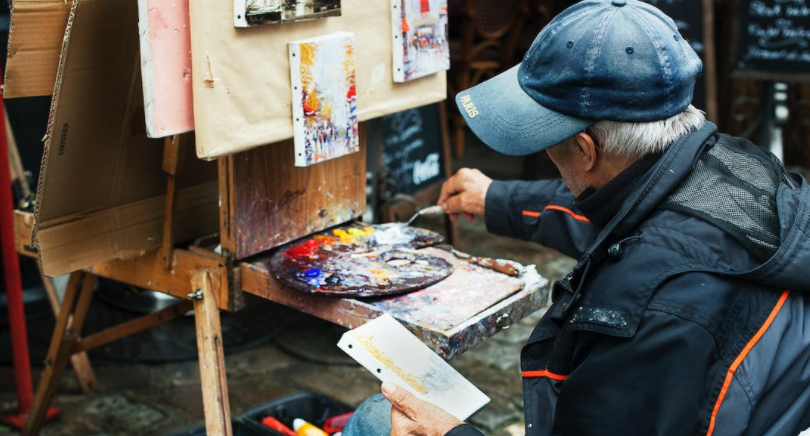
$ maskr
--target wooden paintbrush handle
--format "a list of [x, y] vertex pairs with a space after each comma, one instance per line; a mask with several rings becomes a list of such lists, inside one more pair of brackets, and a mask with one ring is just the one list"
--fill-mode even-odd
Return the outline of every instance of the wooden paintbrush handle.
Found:
[[484, 267], [513, 277], [517, 277], [521, 274], [522, 270], [517, 264], [506, 260], [482, 257], [471, 257], [467, 259], [469, 263]]

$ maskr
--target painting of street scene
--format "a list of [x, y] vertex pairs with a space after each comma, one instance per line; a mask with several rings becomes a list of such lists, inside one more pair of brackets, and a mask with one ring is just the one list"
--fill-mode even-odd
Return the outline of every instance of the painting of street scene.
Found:
[[398, 82], [407, 81], [449, 69], [448, 17], [447, 0], [392, 0], [392, 23], [394, 30], [394, 80]]
[[341, 16], [341, 0], [234, 0], [235, 4], [236, 25], [240, 27], [314, 20], [329, 17]]
[[356, 96], [356, 64], [354, 46], [354, 34], [346, 32], [338, 32], [323, 36], [290, 43], [291, 81], [293, 92], [293, 111], [295, 154], [295, 166], [306, 166], [359, 151], [359, 141]]

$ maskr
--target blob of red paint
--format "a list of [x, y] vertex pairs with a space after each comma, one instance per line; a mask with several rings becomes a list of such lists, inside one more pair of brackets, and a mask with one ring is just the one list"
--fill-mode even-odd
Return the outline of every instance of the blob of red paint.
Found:
[[[311, 257], [316, 254], [318, 249], [318, 245], [317, 241], [309, 240], [297, 246], [291, 248], [287, 251], [286, 255], [290, 257]], [[309, 243], [310, 241], [314, 242], [314, 245]]]

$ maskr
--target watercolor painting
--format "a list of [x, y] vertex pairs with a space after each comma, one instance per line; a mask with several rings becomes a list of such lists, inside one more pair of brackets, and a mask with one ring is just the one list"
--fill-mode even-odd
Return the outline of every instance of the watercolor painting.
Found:
[[384, 314], [359, 327], [344, 333], [337, 346], [358, 362], [382, 382], [393, 382], [409, 391], [420, 399], [436, 405], [460, 420], [465, 420], [490, 402], [489, 397], [478, 389], [405, 327], [390, 314]]
[[341, 0], [234, 0], [234, 27], [248, 27], [269, 24], [277, 24], [315, 20], [330, 17], [341, 16]]
[[359, 151], [359, 140], [356, 95], [356, 64], [354, 46], [354, 34], [346, 32], [337, 32], [328, 35], [289, 43], [295, 152], [295, 166], [307, 166]]
[[392, 0], [392, 21], [394, 49], [393, 64], [394, 82], [403, 82], [412, 80], [442, 71], [449, 70], [450, 64], [448, 34], [448, 17], [447, 0]]
[[364, 226], [357, 224], [337, 228], [284, 246], [269, 259], [269, 268], [277, 279], [286, 286], [303, 292], [340, 297], [373, 297], [403, 293], [423, 288], [443, 280], [453, 272], [453, 266], [444, 259], [419, 252], [415, 249], [444, 242], [441, 235], [422, 229], [396, 224]]

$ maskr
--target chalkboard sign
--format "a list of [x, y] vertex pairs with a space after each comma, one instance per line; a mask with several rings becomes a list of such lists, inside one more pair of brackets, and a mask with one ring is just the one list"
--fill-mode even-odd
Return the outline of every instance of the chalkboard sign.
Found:
[[695, 87], [692, 105], [707, 112], [710, 119], [716, 119], [716, 95], [714, 77], [715, 67], [713, 37], [712, 33], [711, 0], [645, 0], [649, 3], [661, 10], [667, 15], [672, 18], [681, 35], [697, 53], [703, 63], [703, 73], [699, 76]]
[[388, 195], [401, 194], [412, 195], [444, 179], [444, 154], [442, 150], [442, 132], [440, 128], [440, 115], [438, 103], [385, 116], [369, 122], [369, 147], [373, 146], [373, 140], [381, 141], [386, 189]]
[[737, 5], [736, 52], [736, 75], [769, 80], [800, 81], [808, 81], [807, 73], [810, 73], [810, 5], [807, 0], [739, 0]]

